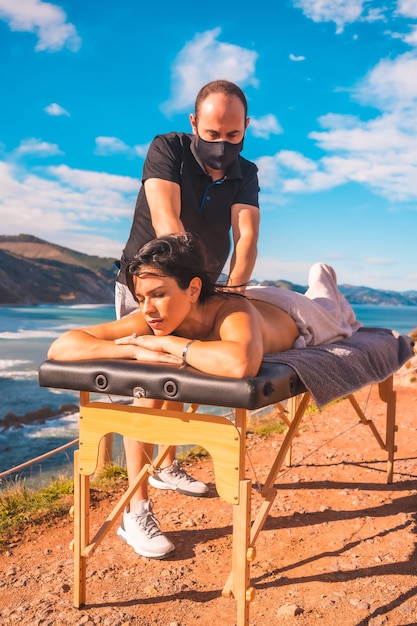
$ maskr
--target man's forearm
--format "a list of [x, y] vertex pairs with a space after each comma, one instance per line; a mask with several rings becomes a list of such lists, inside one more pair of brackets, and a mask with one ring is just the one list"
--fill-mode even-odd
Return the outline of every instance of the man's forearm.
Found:
[[237, 287], [238, 286], [246, 285], [250, 279], [255, 265], [257, 254], [257, 247], [255, 242], [248, 246], [239, 246], [239, 242], [237, 245], [232, 255], [228, 285]]
[[167, 215], [169, 214], [162, 215], [160, 214], [156, 220], [152, 220], [154, 229], [157, 237], [180, 232], [184, 232], [184, 227], [180, 219], [173, 215]]

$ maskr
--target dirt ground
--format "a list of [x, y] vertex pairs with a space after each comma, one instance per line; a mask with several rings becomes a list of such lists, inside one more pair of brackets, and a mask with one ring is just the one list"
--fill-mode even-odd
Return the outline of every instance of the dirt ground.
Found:
[[[256, 545], [257, 557], [251, 567], [251, 583], [257, 592], [250, 609], [250, 626], [281, 625], [324, 626], [408, 626], [417, 624], [417, 558], [416, 543], [417, 521], [417, 468], [416, 463], [417, 381], [407, 372], [397, 379], [397, 409], [398, 429], [394, 484], [385, 483], [385, 457], [368, 428], [360, 423], [347, 399], [306, 416], [294, 446], [292, 467], [284, 469], [277, 483], [279, 491], [270, 515]], [[139, 557], [111, 531], [87, 564], [87, 605], [79, 611], [72, 606], [72, 556], [68, 548], [72, 535], [72, 521], [69, 516], [40, 527], [29, 527], [23, 535], [15, 538], [0, 560], [0, 624], [30, 626], [100, 625], [105, 626], [233, 626], [236, 622], [235, 599], [223, 597], [221, 592], [231, 567], [232, 506], [220, 500], [216, 493], [211, 460], [196, 461], [190, 469], [194, 476], [210, 484], [209, 498], [192, 498], [153, 489], [151, 496], [163, 529], [176, 545], [175, 555], [162, 562]], [[250, 435], [248, 439], [248, 476], [253, 478], [253, 509], [260, 507], [255, 482], [262, 482], [282, 440], [282, 434], [266, 438]], [[377, 387], [363, 389], [356, 397], [367, 416], [382, 428], [383, 410], [377, 400]], [[91, 532], [110, 509], [118, 494], [95, 490], [91, 515]]]

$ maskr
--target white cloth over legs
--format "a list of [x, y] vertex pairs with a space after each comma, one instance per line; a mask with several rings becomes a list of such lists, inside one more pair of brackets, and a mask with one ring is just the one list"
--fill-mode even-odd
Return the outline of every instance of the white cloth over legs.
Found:
[[316, 263], [311, 267], [309, 275], [309, 287], [305, 295], [279, 287], [255, 286], [248, 286], [244, 294], [250, 299], [262, 301], [273, 305], [289, 314], [297, 325], [300, 334], [292, 348], [303, 348], [307, 346], [315, 346], [334, 342], [344, 338], [348, 338], [363, 325], [356, 319], [355, 314], [351, 306], [338, 289], [336, 275], [334, 269], [326, 264]]

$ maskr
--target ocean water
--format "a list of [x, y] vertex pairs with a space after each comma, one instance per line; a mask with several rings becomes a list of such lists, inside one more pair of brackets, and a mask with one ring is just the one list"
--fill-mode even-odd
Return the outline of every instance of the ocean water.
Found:
[[[0, 420], [10, 413], [22, 415], [46, 406], [57, 412], [62, 404], [78, 404], [79, 392], [42, 388], [38, 385], [38, 367], [46, 358], [48, 348], [54, 339], [68, 329], [112, 320], [115, 316], [113, 306], [87, 306], [76, 306], [0, 307], [0, 395], [1, 401]], [[64, 417], [50, 420], [42, 424], [26, 426], [18, 429], [0, 430], [0, 473], [61, 446], [77, 438], [78, 434], [78, 412]], [[71, 466], [73, 447], [19, 473], [19, 477], [25, 477], [28, 485], [48, 483], [52, 477], [72, 472]], [[11, 481], [16, 475], [3, 479], [2, 485]]]
[[[41, 388], [38, 384], [38, 367], [46, 358], [47, 350], [52, 341], [67, 329], [89, 325], [114, 319], [114, 306], [76, 306], [0, 307], [0, 395], [1, 401], [0, 420], [10, 413], [21, 415], [48, 406], [57, 411], [62, 404], [78, 404], [78, 392]], [[78, 412], [45, 422], [12, 430], [0, 430], [0, 472], [16, 466], [69, 442], [78, 437]], [[417, 307], [406, 307], [363, 305], [354, 305], [356, 316], [365, 326], [391, 328], [406, 334], [417, 328]], [[36, 486], [49, 482], [51, 478], [72, 472], [72, 448], [41, 462], [19, 473], [18, 477], [25, 477], [27, 484]], [[116, 459], [122, 443], [116, 437]], [[17, 475], [12, 475], [0, 484], [8, 484]]]
[[357, 319], [362, 322], [365, 326], [370, 327], [389, 328], [397, 331], [403, 334], [407, 334], [417, 328], [417, 307], [397, 306], [358, 305], [353, 306]]

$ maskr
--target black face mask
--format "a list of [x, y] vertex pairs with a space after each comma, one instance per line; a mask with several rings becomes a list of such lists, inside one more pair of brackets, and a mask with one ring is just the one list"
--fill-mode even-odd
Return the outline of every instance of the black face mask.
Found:
[[243, 147], [243, 139], [237, 144], [226, 141], [206, 141], [197, 134], [195, 142], [196, 149], [199, 156], [203, 163], [209, 167], [216, 170], [226, 170], [237, 158]]

